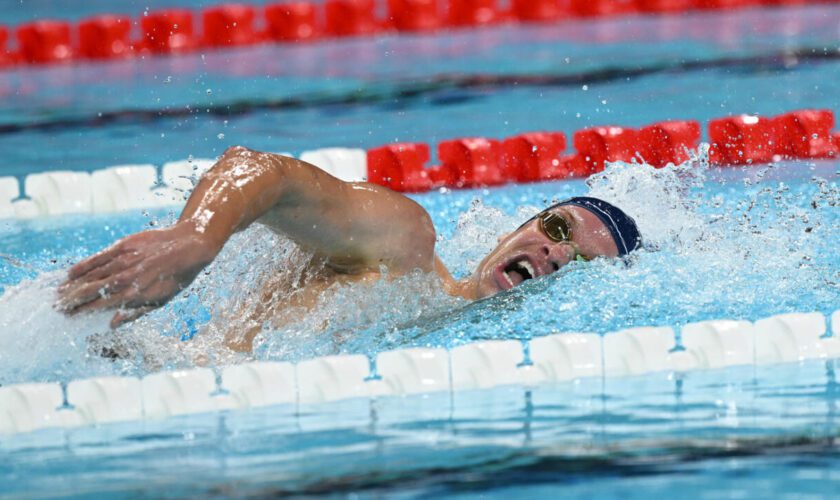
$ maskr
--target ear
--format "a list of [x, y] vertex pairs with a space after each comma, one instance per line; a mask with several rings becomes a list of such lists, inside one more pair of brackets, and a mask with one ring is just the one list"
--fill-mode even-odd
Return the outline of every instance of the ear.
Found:
[[497, 243], [501, 243], [504, 239], [508, 238], [512, 233], [507, 233], [500, 235], [497, 239]]

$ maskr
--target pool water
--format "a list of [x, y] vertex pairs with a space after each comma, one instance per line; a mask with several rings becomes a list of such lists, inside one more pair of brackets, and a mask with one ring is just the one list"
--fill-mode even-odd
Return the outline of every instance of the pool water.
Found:
[[[792, 163], [727, 170], [709, 169], [701, 157], [684, 165], [657, 170], [642, 164], [618, 164], [585, 181], [543, 183], [484, 190], [434, 192], [413, 197], [429, 211], [439, 232], [438, 253], [456, 276], [466, 277], [503, 235], [553, 199], [591, 193], [620, 205], [637, 220], [646, 245], [629, 264], [606, 260], [573, 264], [556, 274], [529, 282], [509, 292], [471, 304], [445, 295], [435, 277], [417, 274], [364, 286], [333, 286], [312, 311], [299, 311], [299, 319], [280, 325], [267, 324], [257, 338], [252, 356], [230, 352], [222, 343], [227, 330], [247, 327], [257, 301], [252, 293], [272, 282], [281, 302], [294, 297], [295, 289], [284, 284], [304, 272], [308, 256], [287, 240], [258, 225], [234, 236], [213, 264], [170, 304], [109, 335], [107, 312], [67, 318], [53, 309], [54, 289], [68, 264], [109, 244], [119, 236], [161, 225], [174, 218], [175, 210], [102, 217], [81, 216], [9, 223], [3, 228], [6, 256], [0, 263], [6, 293], [0, 298], [0, 334], [6, 347], [0, 371], [0, 383], [64, 380], [94, 375], [119, 374], [141, 375], [158, 369], [192, 367], [199, 355], [218, 365], [253, 359], [297, 361], [321, 355], [362, 352], [373, 357], [383, 350], [413, 346], [451, 347], [478, 339], [528, 339], [557, 332], [607, 332], [638, 326], [679, 326], [693, 322], [722, 318], [753, 320], [789, 312], [815, 311], [829, 315], [836, 309], [840, 295], [840, 255], [834, 250], [840, 235], [836, 162]], [[104, 348], [126, 350], [131, 354], [117, 363], [91, 354]]]
[[[173, 221], [178, 209], [0, 222], [0, 384], [56, 380], [194, 366], [199, 354], [215, 366], [252, 359], [298, 360], [328, 353], [375, 353], [404, 346], [452, 346], [478, 339], [531, 337], [566, 331], [607, 332], [634, 326], [676, 326], [708, 319], [755, 319], [792, 311], [834, 312], [840, 302], [838, 161], [794, 162], [747, 168], [709, 169], [702, 150], [686, 165], [657, 170], [638, 164], [619, 164], [590, 179], [414, 195], [431, 215], [439, 234], [438, 253], [457, 276], [465, 276], [501, 236], [553, 199], [588, 193], [616, 202], [638, 220], [647, 244], [628, 266], [603, 260], [574, 266], [491, 299], [469, 304], [443, 295], [434, 279], [420, 275], [331, 290], [314, 312], [289, 325], [264, 330], [252, 355], [231, 354], [219, 342], [224, 329], [238, 326], [217, 320], [221, 311], [248, 309], [251, 290], [270, 279], [281, 283], [303, 268], [308, 257], [291, 243], [257, 226], [234, 237], [214, 264], [170, 305], [110, 335], [105, 314], [66, 318], [52, 310], [53, 290], [67, 265], [127, 234]], [[838, 110], [837, 20], [840, 7], [821, 7], [620, 19], [534, 28], [506, 27], [429, 37], [384, 38], [298, 47], [261, 47], [168, 59], [19, 70], [0, 74], [0, 148], [5, 154], [0, 176], [56, 169], [90, 170], [116, 164], [214, 156], [235, 142], [270, 151], [298, 151], [325, 146], [371, 147], [395, 140], [437, 141], [461, 135], [505, 136], [533, 129], [572, 130], [599, 124], [637, 125], [670, 118], [705, 119], [740, 112], [776, 113], [809, 106]], [[528, 389], [516, 387], [406, 399], [352, 400], [316, 408], [281, 407], [66, 431], [57, 429], [0, 439], [0, 481], [8, 495], [217, 496], [355, 492], [367, 495], [626, 496], [636, 488], [675, 495], [703, 488], [706, 495], [830, 495], [838, 486], [836, 361], [618, 379], [592, 380]], [[91, 354], [115, 338], [131, 354], [116, 362]]]
[[0, 440], [5, 460], [0, 463], [4, 494], [17, 498], [29, 496], [189, 497], [280, 496], [299, 494], [357, 494], [365, 498], [396, 495], [408, 497], [454, 496], [531, 497], [535, 495], [581, 497], [638, 497], [655, 491], [668, 496], [794, 496], [833, 497], [838, 481], [838, 365], [837, 360], [767, 367], [745, 367], [713, 372], [696, 372], [675, 378], [667, 374], [621, 379], [592, 380], [528, 389], [510, 387], [474, 392], [376, 400], [352, 400], [314, 408], [276, 407], [68, 431], [50, 430]]

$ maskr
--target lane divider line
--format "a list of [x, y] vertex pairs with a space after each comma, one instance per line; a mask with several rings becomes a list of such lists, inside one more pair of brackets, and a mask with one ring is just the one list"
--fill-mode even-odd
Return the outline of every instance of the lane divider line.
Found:
[[[440, 165], [430, 166], [431, 146], [425, 143], [393, 143], [365, 150], [358, 148], [325, 148], [301, 152], [300, 158], [345, 181], [369, 181], [401, 192], [416, 193], [441, 188], [457, 189], [496, 186], [504, 184], [582, 178], [603, 170], [607, 162], [643, 160], [656, 168], [685, 162], [689, 151], [697, 148], [701, 139], [701, 124], [693, 120], [671, 120], [651, 124], [637, 129], [615, 126], [590, 127], [573, 133], [574, 152], [566, 152], [566, 135], [558, 131], [526, 132], [502, 139], [476, 137], [445, 140], [436, 146]], [[26, 218], [74, 213], [106, 213], [183, 204], [200, 176], [215, 163], [213, 159], [189, 159], [164, 164], [160, 172], [155, 165], [123, 165], [97, 170], [91, 173], [58, 171], [27, 175], [20, 187], [16, 178], [0, 177], [0, 218]], [[709, 121], [707, 137], [711, 144], [710, 162], [719, 167], [755, 165], [784, 160], [808, 160], [837, 158], [840, 153], [840, 132], [834, 131], [835, 119], [833, 111], [824, 109], [790, 111], [777, 116], [735, 115]]]
[[[831, 315], [834, 335], [826, 335], [826, 317], [817, 312], [783, 314], [752, 322], [740, 320], [708, 321], [683, 326], [681, 349], [672, 327], [642, 327], [608, 333], [562, 333], [522, 340], [493, 340], [472, 342], [449, 350], [438, 348], [408, 348], [378, 353], [374, 378], [368, 356], [358, 354], [320, 357], [295, 363], [258, 361], [213, 369], [203, 368], [152, 373], [140, 379], [132, 377], [102, 377], [70, 381], [66, 386], [59, 383], [26, 383], [0, 387], [0, 435], [20, 434], [46, 428], [70, 428], [119, 422], [159, 420], [175, 416], [283, 405], [294, 409], [295, 413], [316, 411], [326, 403], [354, 399], [411, 398], [419, 395], [421, 400], [409, 400], [422, 406], [426, 395], [490, 389], [503, 386], [535, 387], [548, 384], [666, 374], [686, 374], [735, 366], [761, 366], [840, 358], [840, 309]], [[531, 363], [524, 363], [526, 349], [530, 353]], [[437, 404], [434, 399], [428, 399], [427, 405]]]
[[49, 19], [38, 20], [19, 25], [13, 30], [16, 47], [8, 49], [9, 29], [0, 25], [0, 68], [91, 60], [113, 60], [150, 55], [191, 53], [198, 50], [248, 46], [265, 43], [308, 43], [316, 40], [379, 35], [394, 33], [432, 33], [447, 29], [476, 28], [504, 23], [557, 22], [588, 18], [601, 18], [639, 14], [677, 14], [691, 11], [730, 10], [759, 6], [767, 8], [802, 4], [802, 0], [571, 0], [563, 2], [556, 0], [511, 0], [507, 9], [498, 0], [326, 0], [322, 3], [302, 1], [280, 1], [263, 7], [239, 3], [229, 3], [207, 7], [199, 12], [181, 8], [170, 8], [145, 12], [136, 19], [124, 14], [108, 13], [89, 17], [75, 24], [65, 21]]

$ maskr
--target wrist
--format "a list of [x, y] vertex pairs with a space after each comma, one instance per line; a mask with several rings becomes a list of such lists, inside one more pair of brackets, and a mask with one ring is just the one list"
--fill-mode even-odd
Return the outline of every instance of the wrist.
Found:
[[208, 262], [212, 261], [221, 250], [226, 241], [226, 238], [215, 237], [212, 231], [210, 231], [207, 225], [193, 219], [187, 219], [176, 223], [175, 228], [184, 238], [188, 238], [194, 242], [196, 248], [203, 257], [202, 259]]

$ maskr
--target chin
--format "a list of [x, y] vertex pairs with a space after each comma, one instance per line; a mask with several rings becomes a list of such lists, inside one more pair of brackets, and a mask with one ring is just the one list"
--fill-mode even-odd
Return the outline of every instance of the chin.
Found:
[[478, 267], [470, 279], [475, 284], [472, 288], [474, 292], [474, 297], [476, 300], [486, 298], [500, 293], [505, 291], [498, 283], [494, 275], [494, 271], [499, 263], [494, 263], [494, 259], [485, 259]]
[[504, 291], [504, 290], [497, 285], [493, 279], [492, 275], [488, 275], [479, 281], [475, 289], [476, 291], [476, 299], [481, 299], [496, 295]]

